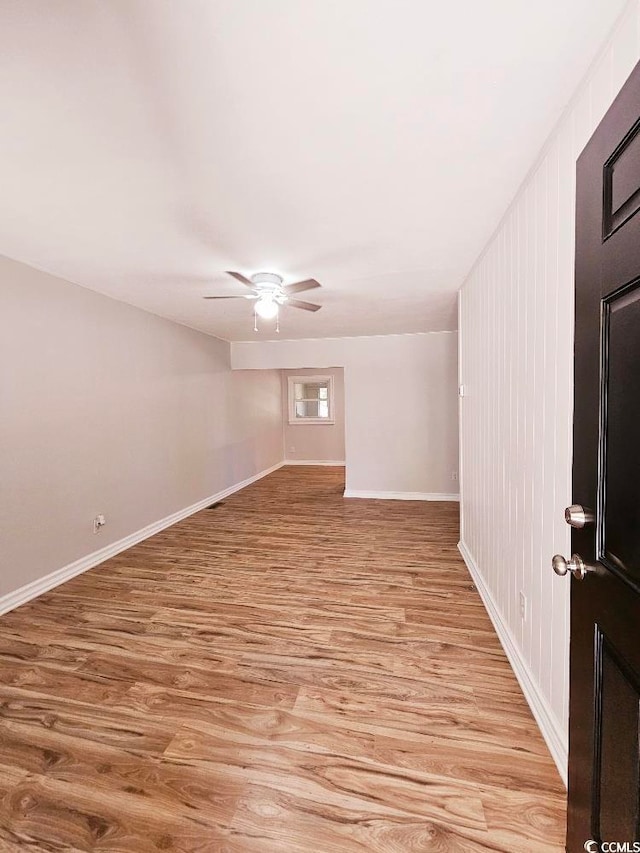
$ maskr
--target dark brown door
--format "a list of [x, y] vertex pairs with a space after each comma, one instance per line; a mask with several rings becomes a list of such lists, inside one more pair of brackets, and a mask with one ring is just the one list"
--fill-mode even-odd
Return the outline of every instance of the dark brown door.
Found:
[[[573, 560], [571, 583], [571, 667], [568, 852], [588, 850], [640, 850], [639, 804], [640, 724], [640, 69], [638, 65], [578, 160], [577, 176], [576, 306], [573, 500], [588, 510], [582, 518], [579, 509], [573, 509], [572, 550], [583, 559], [588, 570], [582, 580], [580, 560]], [[603, 842], [627, 842], [628, 847], [615, 847]]]

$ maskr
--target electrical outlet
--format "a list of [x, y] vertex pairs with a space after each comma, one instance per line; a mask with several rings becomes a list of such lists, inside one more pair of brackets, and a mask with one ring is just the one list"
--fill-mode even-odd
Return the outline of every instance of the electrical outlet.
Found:
[[289, 449], [290, 452], [293, 453], [294, 453], [296, 449], [294, 445], [291, 445]]
[[527, 603], [527, 599], [524, 593], [520, 590], [519, 596], [520, 614], [523, 621], [527, 621], [528, 610]]
[[457, 481], [458, 479], [458, 472], [456, 471], [452, 471], [451, 476], [451, 480], [453, 481]]
[[93, 534], [97, 534], [100, 530], [106, 523], [105, 515], [99, 513], [93, 520]]

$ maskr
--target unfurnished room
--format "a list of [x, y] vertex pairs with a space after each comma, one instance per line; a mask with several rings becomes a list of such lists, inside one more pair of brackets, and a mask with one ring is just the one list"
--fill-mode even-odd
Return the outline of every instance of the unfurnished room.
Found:
[[46, 853], [638, 853], [640, 844], [640, 0], [456, 0], [0, 0], [0, 851]]

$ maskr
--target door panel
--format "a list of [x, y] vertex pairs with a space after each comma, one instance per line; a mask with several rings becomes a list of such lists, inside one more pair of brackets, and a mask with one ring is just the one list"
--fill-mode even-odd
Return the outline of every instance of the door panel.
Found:
[[601, 543], [600, 556], [610, 568], [619, 570], [629, 579], [640, 585], [640, 440], [640, 304], [640, 284], [636, 282], [604, 302], [603, 318], [606, 373], [603, 394], [603, 450], [604, 472], [602, 498], [605, 510], [600, 531]]
[[572, 551], [580, 555], [590, 571], [571, 576], [571, 616], [568, 852], [583, 852], [587, 840], [629, 843], [640, 841], [640, 277], [640, 69], [638, 65], [580, 157], [577, 169], [576, 288], [573, 501], [590, 510], [594, 521], [572, 531]]
[[638, 833], [638, 812], [639, 754], [640, 692], [632, 670], [602, 632], [598, 630], [596, 636], [596, 694], [598, 701], [596, 712], [596, 742], [601, 746], [597, 754], [594, 778], [596, 805], [594, 812], [594, 837], [615, 840], [622, 839], [627, 840], [636, 838]]
[[608, 160], [604, 168], [604, 237], [607, 237], [640, 209], [640, 186], [638, 182], [640, 171], [640, 123], [636, 123]]

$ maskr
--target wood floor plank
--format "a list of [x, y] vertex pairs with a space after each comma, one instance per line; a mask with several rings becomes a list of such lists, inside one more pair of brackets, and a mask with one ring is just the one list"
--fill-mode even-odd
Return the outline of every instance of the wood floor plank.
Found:
[[68, 648], [59, 643], [49, 643], [45, 640], [40, 638], [42, 633], [31, 629], [28, 635], [28, 640], [23, 639], [23, 632], [12, 633], [6, 630], [0, 637], [0, 660], [3, 665], [12, 661], [19, 662], [52, 664], [59, 668], [77, 669], [87, 659], [87, 652], [79, 647]]
[[[564, 792], [561, 780], [557, 779], [555, 785], [548, 780], [548, 757], [544, 752], [540, 753], [535, 749], [523, 747], [523, 739], [516, 739], [507, 733], [502, 744], [493, 742], [491, 762], [486, 759], [487, 742], [479, 736], [473, 737], [465, 724], [459, 718], [452, 722], [458, 730], [457, 736], [436, 725], [430, 720], [428, 726], [429, 736], [416, 737], [397, 731], [393, 737], [389, 731], [386, 735], [375, 734], [375, 756], [380, 763], [392, 766], [408, 768], [433, 775], [440, 775], [469, 782], [487, 790], [491, 788], [497, 789], [499, 797], [506, 790], [515, 789], [537, 795], [541, 785], [556, 793], [561, 798]], [[531, 732], [526, 744], [535, 744], [535, 733]], [[523, 750], [528, 754], [526, 762], [518, 760]], [[440, 730], [438, 735], [431, 734], [435, 730]]]
[[203, 647], [216, 649], [226, 654], [245, 653], [251, 650], [271, 649], [276, 642], [279, 647], [304, 651], [309, 645], [329, 643], [332, 628], [321, 628], [304, 623], [303, 618], [294, 624], [283, 615], [281, 610], [252, 607], [241, 608], [217, 607], [214, 620], [210, 614], [195, 614], [191, 611], [166, 609], [158, 611], [150, 621], [149, 632], [155, 636], [165, 637], [178, 634], [187, 641], [190, 647], [197, 648]]
[[374, 696], [416, 703], [429, 703], [436, 699], [473, 696], [473, 689], [467, 684], [434, 681], [430, 682], [388, 674], [360, 671], [346, 664], [338, 665], [310, 660], [303, 663], [300, 659], [279, 655], [275, 651], [268, 660], [255, 660], [249, 654], [232, 671], [243, 677], [262, 684], [311, 686], [335, 690], [350, 691], [360, 696]]
[[284, 468], [217, 504], [190, 517], [0, 619], [0, 852], [209, 853], [482, 853], [554, 853], [563, 849], [565, 791], [474, 585], [458, 553], [458, 507], [455, 503], [345, 500], [343, 468]]
[[412, 741], [416, 750], [428, 745], [433, 737], [446, 738], [454, 749], [459, 741], [481, 743], [489, 751], [493, 744], [515, 747], [524, 754], [533, 753], [543, 756], [548, 770], [548, 753], [530, 714], [524, 718], [517, 716], [512, 718], [505, 714], [489, 716], [480, 712], [473, 696], [465, 703], [452, 703], [449, 697], [435, 697], [433, 702], [410, 702], [382, 697], [354, 695], [348, 690], [340, 691], [302, 687], [296, 701], [294, 712], [320, 719], [340, 721], [359, 730], [370, 732], [380, 736], [397, 737], [401, 731], [406, 740]]
[[373, 804], [380, 810], [382, 804], [387, 814], [413, 815], [425, 819], [433, 819], [482, 830], [487, 830], [479, 789], [436, 779], [428, 779], [421, 774], [380, 766], [364, 757], [287, 748], [273, 744], [257, 746], [227, 737], [222, 738], [185, 726], [176, 736], [165, 752], [165, 758], [209, 769], [213, 765], [224, 770], [233, 781], [255, 784], [302, 797], [310, 802], [343, 806], [366, 813]]
[[122, 694], [133, 682], [121, 682], [103, 677], [92, 672], [80, 672], [76, 669], [72, 671], [55, 665], [50, 662], [40, 662], [36, 664], [31, 661], [16, 661], [4, 661], [2, 668], [2, 686], [12, 686], [55, 697], [65, 698], [69, 696], [77, 700], [100, 704], [109, 703]]
[[159, 808], [192, 817], [199, 813], [208, 821], [222, 826], [228, 824], [235, 811], [242, 785], [234, 786], [227, 780], [220, 784], [215, 768], [208, 770], [184, 767], [178, 764], [165, 762], [161, 758], [138, 753], [73, 736], [43, 727], [35, 731], [28, 724], [0, 723], [0, 765], [19, 767], [30, 774], [72, 783], [81, 777], [94, 791], [102, 791], [106, 798], [117, 792], [144, 798]]
[[202, 820], [199, 813], [189, 817], [181, 811], [167, 808], [166, 804], [129, 793], [112, 791], [108, 794], [87, 784], [72, 784], [32, 774], [15, 788], [4, 805], [3, 829], [6, 838], [13, 840], [16, 849], [29, 849], [33, 843], [49, 850], [107, 851], [111, 853], [155, 853], [165, 850], [180, 853], [209, 853], [225, 840], [226, 832], [211, 821]]
[[305, 751], [322, 751], [329, 752], [337, 750], [371, 757], [374, 752], [374, 738], [372, 733], [357, 730], [352, 727], [343, 727], [291, 712], [281, 708], [267, 708], [249, 703], [203, 697], [183, 691], [170, 690], [141, 684], [136, 686], [127, 694], [126, 701], [128, 708], [175, 723], [177, 729], [186, 723], [188, 730], [198, 731], [223, 740], [227, 735], [230, 741], [255, 745], [266, 744], [275, 744]]
[[194, 653], [197, 647], [197, 659], [202, 664], [220, 669], [232, 664], [231, 650], [222, 655], [213, 643], [196, 643], [193, 632], [185, 628], [182, 632], [177, 625], [165, 631], [158, 624], [149, 622], [145, 631], [130, 631], [119, 629], [88, 628], [79, 625], [66, 632], [67, 642], [72, 639], [74, 648], [70, 649], [60, 644], [47, 643], [52, 631], [42, 624], [29, 630], [29, 644], [20, 640], [21, 632], [15, 625], [0, 636], [0, 659], [39, 663], [51, 666], [85, 671], [88, 658], [93, 655], [114, 653], [161, 661], [174, 664], [194, 663]]
[[[509, 837], [507, 832], [502, 840], [487, 830], [462, 827], [455, 823], [421, 819], [401, 814], [390, 814], [372, 804], [367, 808], [360, 806], [356, 809], [324, 803], [314, 803], [296, 795], [258, 786], [249, 786], [244, 796], [240, 798], [239, 807], [233, 820], [227, 850], [231, 853], [280, 853], [287, 850], [296, 853], [369, 853], [424, 853], [428, 851], [446, 851], [450, 853], [484, 853], [489, 850], [498, 853], [532, 853], [533, 847], [526, 847], [522, 839]], [[541, 853], [558, 853], [558, 846], [543, 844], [534, 848]]]
[[43, 728], [82, 739], [90, 743], [95, 742], [118, 747], [138, 754], [161, 755], [175, 733], [175, 727], [166, 725], [162, 720], [145, 718], [138, 714], [129, 714], [126, 708], [116, 706], [117, 701], [124, 705], [124, 692], [120, 690], [109, 697], [110, 705], [105, 702], [96, 703], [72, 697], [62, 698], [19, 688], [0, 686], [0, 726], [7, 721], [28, 724], [36, 737], [39, 729]]
[[245, 670], [239, 674], [236, 667], [227, 671], [227, 661], [222, 669], [207, 668], [206, 663], [199, 661], [194, 651], [194, 665], [172, 664], [156, 659], [124, 654], [91, 654], [81, 669], [95, 676], [112, 681], [140, 682], [162, 686], [180, 688], [205, 695], [211, 694], [228, 698], [243, 698], [250, 703], [271, 706], [293, 707], [298, 689], [297, 684], [281, 679], [263, 679]]

